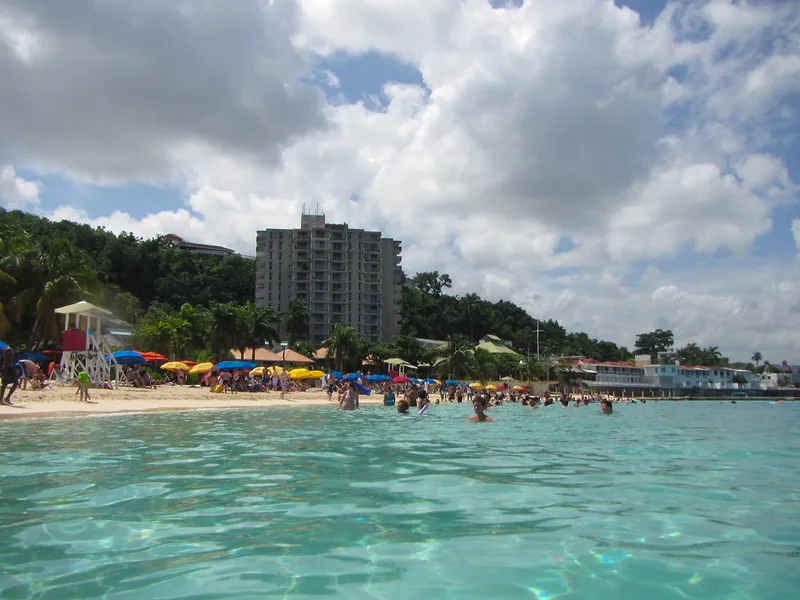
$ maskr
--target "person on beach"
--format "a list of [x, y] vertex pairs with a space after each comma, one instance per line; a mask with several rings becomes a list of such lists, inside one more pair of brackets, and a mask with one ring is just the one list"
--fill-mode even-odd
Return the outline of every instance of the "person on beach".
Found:
[[[12, 406], [11, 397], [18, 386], [19, 374], [16, 364], [14, 351], [9, 347], [2, 350], [2, 359], [1, 368], [2, 384], [0, 387], [0, 405]], [[6, 389], [9, 385], [11, 386], [6, 397]]]
[[89, 388], [91, 384], [91, 380], [88, 373], [85, 371], [80, 371], [77, 376], [77, 381], [79, 397], [79, 402], [90, 402]]

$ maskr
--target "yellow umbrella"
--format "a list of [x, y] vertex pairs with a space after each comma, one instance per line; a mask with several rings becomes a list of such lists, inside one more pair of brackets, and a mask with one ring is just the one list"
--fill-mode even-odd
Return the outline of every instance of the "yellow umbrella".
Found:
[[264, 366], [260, 366], [251, 370], [249, 373], [252, 376], [262, 376], [264, 373]]
[[495, 385], [491, 385], [491, 384], [485, 387], [486, 390], [497, 390], [497, 388]]
[[319, 370], [313, 370], [309, 372], [308, 378], [309, 378], [317, 379], [322, 377], [326, 374], [323, 371]]
[[469, 387], [473, 389], [482, 389], [483, 387], [481, 383], [477, 382], [474, 382], [470, 384]]
[[189, 374], [203, 374], [208, 372], [214, 368], [213, 363], [207, 362], [199, 363], [193, 367], [189, 370]]
[[274, 366], [272, 367], [267, 369], [267, 373], [271, 375], [279, 375], [287, 371], [282, 367]]
[[173, 361], [162, 364], [160, 368], [164, 370], [171, 371], [190, 370], [190, 367], [181, 362]]
[[517, 385], [512, 388], [515, 391], [522, 391], [525, 389], [521, 386]]
[[293, 369], [293, 370], [289, 371], [289, 377], [294, 380], [306, 379], [310, 377], [311, 372], [307, 369], [303, 368]]

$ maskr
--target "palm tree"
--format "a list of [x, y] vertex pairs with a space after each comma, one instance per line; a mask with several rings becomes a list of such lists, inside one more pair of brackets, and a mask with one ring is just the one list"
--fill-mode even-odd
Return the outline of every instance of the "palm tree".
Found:
[[487, 381], [496, 374], [496, 363], [492, 354], [483, 348], [475, 348], [472, 353], [471, 375], [479, 379], [481, 383], [485, 385]]
[[[265, 345], [274, 346], [279, 340], [278, 325], [279, 327], [279, 320], [273, 309], [267, 308], [256, 307], [251, 302], [242, 307], [241, 315], [244, 335], [243, 338], [251, 348], [251, 360], [255, 360], [255, 350]], [[244, 352], [242, 348], [242, 358], [244, 358]]]
[[310, 321], [309, 313], [305, 304], [301, 298], [296, 297], [289, 302], [287, 312], [285, 313], [286, 321], [286, 329], [289, 345], [292, 346], [297, 339], [307, 337], [309, 333]]
[[232, 303], [213, 303], [211, 306], [211, 349], [218, 361], [228, 354], [231, 348], [237, 348], [241, 347], [241, 341], [242, 337], [240, 328], [241, 320], [237, 311], [237, 306]]
[[447, 373], [451, 379], [467, 374], [469, 370], [470, 365], [474, 359], [472, 347], [466, 338], [460, 335], [453, 335], [449, 337], [447, 345], [439, 350], [440, 359], [436, 363]]
[[477, 294], [471, 293], [460, 299], [459, 303], [466, 314], [468, 318], [470, 335], [469, 339], [472, 343], [475, 341], [474, 330], [474, 314], [481, 301], [480, 297]]
[[755, 367], [758, 371], [759, 363], [762, 361], [763, 357], [762, 353], [758, 351], [757, 351], [752, 354], [751, 360], [755, 363]]
[[717, 346], [710, 346], [702, 350], [703, 366], [716, 366], [720, 364], [722, 357], [722, 355]]
[[333, 356], [338, 370], [343, 371], [344, 365], [358, 358], [362, 346], [355, 329], [347, 326], [337, 325], [333, 332], [323, 343], [328, 349], [328, 355]]

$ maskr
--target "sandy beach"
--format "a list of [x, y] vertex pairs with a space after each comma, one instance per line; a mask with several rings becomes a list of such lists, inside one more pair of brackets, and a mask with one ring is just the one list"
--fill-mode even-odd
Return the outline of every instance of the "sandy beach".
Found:
[[[321, 391], [293, 392], [287, 393], [285, 399], [280, 399], [279, 392], [223, 394], [213, 394], [206, 388], [182, 386], [160, 386], [156, 389], [122, 388], [118, 390], [91, 389], [92, 403], [79, 402], [75, 387], [52, 387], [41, 391], [17, 389], [12, 398], [13, 406], [0, 406], [0, 419], [44, 417], [97, 416], [113, 414], [170, 411], [176, 411], [283, 406], [319, 406], [333, 409], [337, 406], [336, 395], [333, 401], [328, 401], [327, 394]], [[361, 396], [361, 404], [382, 404], [382, 396]]]

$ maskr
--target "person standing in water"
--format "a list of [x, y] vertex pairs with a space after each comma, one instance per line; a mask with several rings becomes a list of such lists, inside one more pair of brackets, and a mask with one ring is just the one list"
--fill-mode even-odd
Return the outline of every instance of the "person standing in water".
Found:
[[352, 411], [358, 409], [358, 394], [353, 383], [354, 382], [349, 382], [341, 398], [339, 405], [340, 410]]
[[485, 412], [485, 405], [482, 398], [480, 396], [476, 396], [473, 402], [473, 408], [475, 412], [475, 415], [468, 418], [468, 420], [478, 422], [491, 422], [494, 420], [487, 416]]

